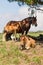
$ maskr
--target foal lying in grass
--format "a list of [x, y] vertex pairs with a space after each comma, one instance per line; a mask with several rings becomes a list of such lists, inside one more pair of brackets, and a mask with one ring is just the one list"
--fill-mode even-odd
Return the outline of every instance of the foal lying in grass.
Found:
[[21, 49], [30, 49], [31, 47], [35, 47], [36, 43], [35, 44], [36, 41], [30, 37], [28, 37], [24, 35], [23, 37], [23, 34], [20, 38], [20, 43], [21, 41], [20, 47], [21, 45]]

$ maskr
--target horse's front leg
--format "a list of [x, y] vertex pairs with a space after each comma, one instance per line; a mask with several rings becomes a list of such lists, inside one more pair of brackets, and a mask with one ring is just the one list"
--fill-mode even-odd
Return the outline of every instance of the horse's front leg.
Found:
[[24, 30], [22, 30], [22, 35], [24, 35]]
[[22, 36], [24, 33], [25, 32], [22, 32]]
[[29, 30], [28, 28], [25, 33], [26, 36]]

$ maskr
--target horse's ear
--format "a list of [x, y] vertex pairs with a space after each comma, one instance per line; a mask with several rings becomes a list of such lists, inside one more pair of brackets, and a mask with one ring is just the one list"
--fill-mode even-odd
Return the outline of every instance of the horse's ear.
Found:
[[36, 16], [35, 16], [36, 18], [38, 17]]
[[37, 19], [37, 15], [35, 18]]
[[34, 17], [37, 18], [37, 15]]
[[37, 16], [33, 16], [34, 19], [34, 17], [37, 18]]

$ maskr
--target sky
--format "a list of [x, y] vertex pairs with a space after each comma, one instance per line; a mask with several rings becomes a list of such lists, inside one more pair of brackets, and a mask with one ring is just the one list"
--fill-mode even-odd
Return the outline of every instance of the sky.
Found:
[[[8, 22], [12, 20], [17, 20], [15, 21], [20, 20], [21, 20], [28, 17], [29, 16], [28, 13], [29, 13], [28, 8], [30, 6], [25, 5], [23, 6], [22, 4], [21, 8], [17, 3], [18, 2], [12, 2], [10, 3], [6, 0], [0, 0], [0, 32], [3, 32], [5, 26]], [[36, 16], [37, 14], [37, 20], [38, 26], [37, 27], [33, 26], [31, 26], [30, 31], [38, 31], [42, 30], [43, 32], [43, 12], [37, 11]], [[43, 6], [40, 7], [43, 9]]]

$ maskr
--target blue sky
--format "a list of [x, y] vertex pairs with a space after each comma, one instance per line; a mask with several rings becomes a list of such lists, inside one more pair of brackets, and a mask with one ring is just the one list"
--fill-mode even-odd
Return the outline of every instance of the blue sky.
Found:
[[[18, 6], [17, 2], [12, 2], [10, 3], [7, 0], [0, 0], [0, 32], [3, 32], [4, 26], [7, 24], [7, 22], [9, 22], [10, 20], [21, 20], [29, 16], [28, 14], [29, 12], [28, 12], [28, 6], [27, 5], [21, 6], [22, 7]], [[31, 29], [30, 29], [31, 31], [43, 30], [42, 27], [43, 27], [43, 24], [42, 24], [43, 22], [41, 20], [43, 20], [43, 14], [39, 13], [37, 15], [38, 15], [37, 17], [38, 17], [38, 24], [39, 24], [37, 28], [35, 28], [34, 26], [31, 27]], [[41, 15], [41, 16], [38, 16]], [[39, 23], [40, 20], [40, 23]], [[42, 17], [41, 17], [42, 16]], [[39, 17], [40, 17], [40, 18]], [[41, 22], [42, 22], [42, 23]]]
[[18, 4], [16, 2], [10, 3], [6, 0], [0, 0], [0, 14], [9, 13], [17, 13], [17, 11], [19, 8]]
[[[4, 27], [8, 21], [13, 20], [18, 20], [20, 18], [19, 13], [20, 6], [18, 6], [17, 2], [12, 2], [10, 3], [6, 0], [0, 0], [0, 32], [2, 32], [4, 28]], [[23, 7], [23, 6], [22, 5], [22, 7]]]
[[14, 15], [17, 16], [19, 14], [17, 13], [20, 7], [19, 7], [17, 3], [13, 2], [14, 3], [10, 3], [6, 0], [0, 0], [0, 32], [4, 31], [3, 30], [4, 25], [8, 22], [8, 20], [12, 19], [13, 21]]

